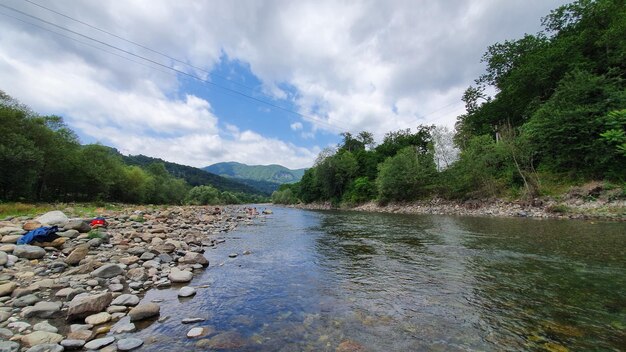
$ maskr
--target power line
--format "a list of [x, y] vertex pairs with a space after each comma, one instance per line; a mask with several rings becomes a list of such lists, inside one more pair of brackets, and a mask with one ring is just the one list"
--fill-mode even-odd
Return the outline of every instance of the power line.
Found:
[[252, 96], [227, 87], [222, 86], [210, 81], [197, 76], [169, 66], [156, 61], [134, 53], [103, 41], [94, 38], [51, 22], [41, 18], [0, 3], [0, 7], [2, 7], [58, 28], [106, 46], [162, 67], [183, 75], [190, 77], [199, 81], [219, 88], [235, 94], [258, 102], [299, 116], [310, 122], [312, 121], [320, 124], [325, 125], [331, 129], [335, 129], [339, 131], [338, 127], [348, 130], [345, 126], [335, 126], [311, 116], [303, 114], [281, 106]]
[[22, 0], [24, 1], [38, 7], [81, 24], [98, 31], [139, 47], [146, 50], [187, 66], [212, 76], [218, 77], [228, 81], [228, 82], [254, 91], [257, 89], [234, 81], [227, 77], [194, 65], [184, 60], [178, 59], [172, 56], [132, 40], [126, 38], [78, 19], [37, 3], [30, 0]]

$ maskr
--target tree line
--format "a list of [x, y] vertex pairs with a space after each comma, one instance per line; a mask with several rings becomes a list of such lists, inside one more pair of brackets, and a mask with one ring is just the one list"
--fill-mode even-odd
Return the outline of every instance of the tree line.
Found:
[[0, 201], [94, 201], [98, 200], [142, 204], [146, 203], [155, 204], [230, 204], [264, 200], [261, 196], [242, 192], [220, 191], [209, 184], [192, 187], [188, 182], [169, 173], [164, 162], [147, 163], [140, 166], [125, 163], [122, 157], [115, 149], [97, 144], [81, 145], [76, 134], [67, 126], [59, 116], [41, 116], [0, 90], [0, 165]]
[[[356, 136], [344, 132], [342, 141], [334, 150], [324, 150], [298, 184], [282, 186], [271, 198], [278, 203], [325, 201], [352, 204], [371, 200], [386, 201], [405, 201], [434, 196], [452, 199], [499, 197], [532, 197], [556, 192], [563, 185], [581, 183], [588, 180], [606, 180], [625, 188], [626, 177], [626, 5], [623, 0], [581, 0], [559, 7], [542, 19], [542, 32], [489, 46], [482, 59], [487, 69], [464, 93], [462, 99], [466, 105], [466, 113], [458, 117], [454, 133], [449, 133], [433, 126], [418, 126], [416, 130], [402, 130], [388, 133], [379, 145], [375, 145], [371, 133], [362, 132]], [[492, 97], [486, 91], [496, 91]]]

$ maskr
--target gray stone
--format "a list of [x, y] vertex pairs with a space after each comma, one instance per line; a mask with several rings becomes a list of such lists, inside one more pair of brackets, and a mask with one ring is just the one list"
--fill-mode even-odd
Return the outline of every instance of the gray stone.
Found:
[[124, 285], [120, 284], [112, 284], [110, 285], [109, 286], [109, 290], [113, 292], [119, 292], [123, 291], [124, 287]]
[[117, 342], [117, 348], [121, 351], [129, 351], [138, 348], [143, 345], [143, 341], [141, 339], [133, 338], [125, 338], [127, 339], [122, 339]]
[[34, 219], [42, 224], [52, 225], [50, 226], [56, 225], [62, 227], [66, 225], [69, 221], [68, 217], [64, 213], [60, 211], [52, 211]]
[[79, 236], [79, 231], [75, 230], [67, 230], [65, 231], [57, 232], [57, 235], [61, 237], [70, 238], [75, 238]]
[[10, 339], [14, 335], [12, 331], [8, 329], [4, 328], [0, 328], [0, 339]]
[[124, 324], [117, 327], [113, 329], [113, 332], [117, 334], [132, 332], [136, 330], [136, 327], [134, 323], [127, 323], [129, 324]]
[[182, 324], [190, 324], [205, 321], [205, 319], [204, 318], [200, 318], [196, 317], [197, 318], [186, 318], [181, 321]]
[[62, 304], [61, 302], [51, 302], [41, 301], [32, 306], [27, 307], [22, 310], [21, 315], [25, 318], [39, 317], [40, 318], [49, 318], [55, 315], [61, 310]]
[[155, 258], [157, 256], [154, 253], [150, 252], [144, 252], [140, 257], [141, 260], [151, 260]]
[[62, 340], [60, 344], [66, 348], [69, 349], [78, 349], [83, 347], [86, 342], [87, 341], [82, 340], [68, 339], [64, 340]]
[[50, 324], [46, 321], [41, 321], [43, 322], [38, 323], [33, 326], [33, 330], [38, 331], [44, 331], [53, 333], [57, 333], [58, 331], [58, 329]]
[[115, 341], [115, 337], [103, 337], [105, 338], [101, 338], [93, 340], [89, 342], [84, 345], [84, 348], [92, 350], [96, 350], [102, 348], [111, 344]]
[[130, 321], [132, 322], [146, 319], [160, 315], [160, 306], [155, 303], [145, 303], [147, 304], [142, 304], [135, 307], [129, 312]]
[[205, 333], [205, 329], [201, 327], [194, 327], [188, 331], [187, 336], [189, 338], [195, 338], [203, 336]]
[[[4, 227], [0, 228], [0, 236], [20, 236], [26, 233], [23, 229], [18, 227], [12, 226], [7, 226], [9, 227]], [[3, 241], [1, 242], [6, 243], [8, 243], [4, 241]], [[9, 243], [13, 243], [11, 242], [9, 242]]]
[[18, 298], [14, 299], [13, 306], [16, 307], [25, 307], [30, 306], [35, 304], [41, 300], [37, 295], [33, 294], [27, 294], [29, 295], [22, 296]]
[[18, 352], [20, 348], [20, 344], [16, 342], [12, 341], [0, 341], [0, 352]]
[[27, 245], [17, 245], [12, 254], [20, 258], [31, 259], [39, 259], [44, 257], [46, 252], [43, 248], [37, 246]]
[[64, 230], [73, 230], [77, 231], [81, 233], [86, 233], [90, 231], [91, 230], [91, 226], [85, 221], [81, 219], [70, 219], [63, 227]]
[[191, 281], [193, 277], [193, 273], [189, 271], [183, 271], [181, 270], [176, 267], [174, 267], [168, 276], [169, 280], [174, 283], [183, 283]]
[[112, 317], [109, 313], [105, 312], [101, 312], [89, 316], [85, 318], [85, 322], [90, 325], [99, 325], [111, 321]]
[[192, 287], [187, 286], [183, 287], [179, 290], [178, 295], [180, 297], [188, 297], [192, 296], [196, 294], [196, 290]]
[[106, 278], [110, 278], [114, 277], [123, 273], [123, 270], [119, 265], [115, 264], [106, 264], [93, 271], [90, 275], [94, 277]]
[[69, 320], [83, 318], [89, 315], [103, 311], [108, 307], [112, 300], [112, 294], [109, 292], [100, 294], [80, 297], [80, 296], [75, 297], [70, 303], [68, 313], [67, 319]]
[[7, 253], [3, 251], [0, 251], [0, 266], [3, 266], [7, 264], [9, 259]]
[[1, 311], [0, 312], [0, 323], [5, 322], [7, 320], [11, 317], [11, 312]]
[[140, 301], [139, 297], [135, 295], [129, 294], [123, 294], [115, 298], [111, 304], [111, 305], [126, 306], [136, 306]]
[[34, 346], [25, 351], [27, 352], [62, 352], [64, 351], [64, 347], [58, 344], [43, 344], [35, 346]]

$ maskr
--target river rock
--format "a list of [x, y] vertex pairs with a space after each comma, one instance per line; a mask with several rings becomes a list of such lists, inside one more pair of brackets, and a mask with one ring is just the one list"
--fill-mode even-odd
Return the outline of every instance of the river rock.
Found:
[[87, 341], [91, 339], [95, 336], [94, 332], [90, 330], [79, 330], [71, 332], [67, 335], [67, 339], [72, 340], [81, 340], [86, 342]]
[[18, 352], [20, 348], [20, 344], [16, 342], [12, 341], [0, 341], [0, 351], [3, 352]]
[[81, 219], [70, 219], [63, 227], [64, 230], [73, 230], [77, 231], [81, 233], [86, 233], [90, 231], [91, 230], [91, 226], [85, 221]]
[[193, 273], [189, 271], [183, 271], [181, 270], [176, 267], [174, 267], [168, 276], [169, 280], [174, 283], [183, 283], [191, 281], [193, 277]]
[[336, 349], [336, 352], [365, 352], [366, 350], [364, 346], [354, 341], [350, 340], [345, 340], [340, 343]]
[[17, 245], [13, 252], [13, 256], [14, 255], [21, 258], [32, 259], [39, 259], [44, 257], [46, 253], [44, 249], [38, 246], [28, 245]]
[[25, 344], [26, 347], [30, 347], [43, 344], [57, 344], [63, 340], [63, 336], [56, 333], [47, 332], [43, 331], [36, 331], [22, 337], [21, 341]]
[[209, 261], [200, 253], [191, 252], [187, 252], [184, 257], [180, 258], [179, 262], [183, 264], [200, 264], [204, 266], [208, 266], [209, 265]]
[[0, 297], [11, 295], [16, 288], [17, 288], [17, 284], [14, 282], [7, 282], [9, 283], [1, 284], [0, 287]]
[[34, 346], [25, 351], [26, 352], [62, 352], [64, 351], [64, 347], [58, 344], [43, 344], [35, 346]]
[[83, 347], [86, 342], [85, 340], [78, 340], [66, 339], [59, 342], [61, 343], [59, 344], [68, 349], [79, 349]]
[[32, 306], [27, 307], [22, 310], [21, 315], [25, 318], [39, 317], [40, 318], [49, 318], [54, 316], [61, 310], [62, 302], [53, 302], [41, 301]]
[[238, 333], [234, 331], [229, 331], [213, 336], [207, 343], [207, 347], [214, 349], [224, 349], [228, 350], [235, 349], [239, 349], [245, 346], [246, 342], [242, 336]]
[[76, 265], [80, 263], [80, 261], [84, 259], [87, 255], [89, 251], [89, 246], [85, 244], [76, 247], [69, 255], [65, 260], [65, 264], [66, 263], [70, 265]]
[[27, 231], [31, 231], [36, 229], [42, 226], [43, 225], [39, 222], [34, 220], [27, 220], [22, 227], [23, 230]]
[[[4, 227], [0, 228], [0, 236], [18, 236], [18, 237], [26, 233], [22, 228], [17, 227], [13, 226], [8, 226], [10, 227]], [[3, 237], [3, 243], [8, 243], [6, 242], [5, 242]], [[7, 242], [10, 243], [12, 242]]]
[[83, 318], [92, 314], [104, 311], [109, 306], [112, 301], [112, 295], [109, 291], [105, 293], [81, 297], [76, 297], [70, 302], [68, 312], [67, 319], [70, 320]]
[[123, 294], [115, 298], [111, 304], [111, 305], [124, 306], [136, 306], [140, 301], [139, 297], [135, 295], [131, 294]]
[[33, 326], [33, 330], [38, 331], [44, 331], [53, 333], [57, 333], [58, 331], [58, 329], [50, 324], [46, 321], [41, 321], [43, 322], [38, 323]]
[[206, 334], [206, 329], [201, 327], [194, 327], [188, 331], [187, 336], [189, 338], [195, 338], [203, 336]]
[[65, 230], [67, 231], [57, 232], [57, 235], [62, 237], [65, 238], [75, 238], [79, 236], [79, 232], [76, 230]]
[[2, 251], [0, 251], [0, 266], [3, 266], [7, 264], [9, 260], [8, 255], [6, 252]]
[[131, 322], [136, 321], [142, 320], [157, 316], [160, 314], [160, 306], [155, 303], [146, 303], [137, 306], [130, 310], [129, 315]]
[[[0, 340], [5, 339], [9, 339], [14, 336], [14, 334], [11, 330], [4, 328], [0, 328]], [[0, 351], [2, 351], [1, 348]]]
[[0, 251], [2, 251], [6, 253], [12, 253], [16, 247], [16, 245], [11, 243], [7, 244], [4, 244], [0, 245]]
[[111, 321], [112, 317], [110, 313], [104, 312], [99, 312], [101, 313], [94, 314], [89, 316], [85, 318], [85, 322], [90, 325], [99, 325]]
[[139, 257], [135, 256], [128, 256], [130, 257], [126, 257], [119, 259], [119, 262], [126, 265], [131, 265], [136, 263], [139, 261]]
[[181, 321], [182, 324], [190, 324], [194, 323], [201, 322], [205, 321], [206, 319], [197, 317], [199, 318], [186, 318], [182, 320]]
[[129, 351], [133, 350], [142, 346], [144, 342], [140, 339], [134, 338], [124, 338], [126, 339], [122, 339], [117, 342], [117, 346], [118, 350], [123, 351]]
[[180, 297], [188, 297], [192, 296], [196, 294], [196, 290], [192, 287], [187, 286], [183, 287], [179, 290], [178, 295]]
[[89, 342], [84, 345], [84, 348], [91, 350], [97, 350], [102, 348], [111, 344], [115, 341], [115, 337], [103, 337], [105, 338], [101, 338], [93, 340]]
[[125, 333], [132, 332], [136, 330], [136, 327], [134, 323], [128, 323], [116, 327], [113, 331], [114, 333], [119, 334]]
[[115, 264], [106, 264], [93, 271], [90, 275], [94, 277], [106, 278], [110, 278], [114, 277], [123, 273], [123, 270], [119, 265]]
[[64, 213], [60, 211], [52, 211], [38, 217], [34, 219], [42, 224], [44, 224], [52, 226], [56, 225], [62, 227], [66, 225], [69, 221], [68, 217]]
[[21, 307], [19, 308], [30, 306], [35, 304], [41, 300], [37, 295], [33, 294], [27, 294], [27, 295], [14, 299], [13, 304], [14, 307]]

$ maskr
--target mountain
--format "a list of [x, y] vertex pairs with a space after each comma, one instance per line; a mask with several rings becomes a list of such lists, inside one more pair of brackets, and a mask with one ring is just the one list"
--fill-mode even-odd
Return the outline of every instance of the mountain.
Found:
[[305, 169], [298, 169], [292, 170], [280, 165], [248, 165], [236, 162], [221, 162], [205, 167], [204, 170], [217, 175], [237, 180], [258, 189], [271, 190], [276, 190], [281, 184], [298, 182], [303, 176]]
[[256, 195], [269, 195], [272, 191], [262, 189], [265, 187], [255, 187], [234, 179], [220, 176], [210, 172], [197, 168], [165, 161], [161, 159], [140, 155], [135, 155], [125, 156], [120, 154], [126, 164], [132, 165], [143, 166], [156, 162], [163, 163], [169, 173], [176, 177], [182, 178], [192, 186], [205, 185], [211, 185], [222, 191], [238, 192]]

